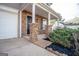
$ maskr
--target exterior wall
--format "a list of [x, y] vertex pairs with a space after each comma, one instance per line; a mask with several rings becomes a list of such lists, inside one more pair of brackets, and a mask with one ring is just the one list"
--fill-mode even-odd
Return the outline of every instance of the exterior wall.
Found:
[[26, 19], [27, 21], [27, 16], [31, 16], [31, 13], [27, 12], [28, 11], [23, 11], [22, 14], [22, 35], [26, 35], [27, 31], [26, 32], [27, 27], [26, 25], [27, 23]]
[[42, 18], [41, 17], [37, 17], [36, 22], [37, 24], [38, 22], [39, 33], [40, 35], [41, 29], [41, 24]]
[[25, 32], [26, 34], [26, 13], [22, 12], [22, 34], [23, 36]]
[[[40, 30], [40, 34], [47, 34], [45, 33], [46, 29], [46, 28], [48, 24], [48, 23], [47, 19], [43, 20], [44, 19], [40, 20], [44, 23], [42, 25], [43, 28]], [[43, 21], [44, 21], [45, 22], [43, 22]]]
[[[42, 17], [36, 17], [37, 19], [36, 18], [36, 23], [38, 23], [39, 29], [39, 34], [46, 34], [46, 27], [44, 31], [42, 28], [41, 30], [41, 22], [42, 22], [44, 18]], [[47, 22], [47, 25], [46, 26], [49, 24]]]

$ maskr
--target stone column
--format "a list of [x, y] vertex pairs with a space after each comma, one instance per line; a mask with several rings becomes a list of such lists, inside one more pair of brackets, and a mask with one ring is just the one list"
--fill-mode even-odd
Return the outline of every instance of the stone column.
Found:
[[32, 23], [30, 23], [30, 40], [33, 42], [37, 41], [37, 37], [39, 30], [38, 31], [39, 28], [38, 23], [35, 22], [35, 3], [33, 3], [32, 8]]
[[30, 39], [33, 43], [34, 42], [38, 40], [37, 36], [39, 33], [39, 28], [38, 23], [31, 23], [30, 26]]
[[45, 33], [48, 37], [49, 34], [52, 30], [52, 25], [46, 25]]

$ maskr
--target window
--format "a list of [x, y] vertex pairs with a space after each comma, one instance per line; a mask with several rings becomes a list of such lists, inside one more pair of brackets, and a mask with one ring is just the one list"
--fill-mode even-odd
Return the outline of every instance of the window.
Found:
[[47, 21], [46, 19], [42, 19], [41, 28], [43, 30], [45, 30], [46, 29]]

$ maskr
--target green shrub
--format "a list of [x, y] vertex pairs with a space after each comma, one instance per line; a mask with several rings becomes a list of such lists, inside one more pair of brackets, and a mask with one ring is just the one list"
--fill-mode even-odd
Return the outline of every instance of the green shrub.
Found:
[[[71, 42], [73, 35], [72, 37], [72, 33], [77, 32], [79, 32], [79, 30], [77, 29], [73, 29], [65, 28], [63, 29], [58, 29], [53, 31], [49, 34], [50, 40], [54, 43], [58, 43], [64, 46], [65, 47], [70, 47], [71, 46], [70, 42]], [[73, 38], [73, 40], [74, 40], [74, 39]]]

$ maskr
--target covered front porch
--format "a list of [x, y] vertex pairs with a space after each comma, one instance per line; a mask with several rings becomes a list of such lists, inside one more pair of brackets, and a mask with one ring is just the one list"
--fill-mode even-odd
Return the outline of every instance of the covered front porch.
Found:
[[56, 19], [60, 19], [53, 13], [52, 15], [51, 11], [46, 9], [47, 4], [46, 6], [45, 6], [41, 4], [33, 4], [29, 3], [24, 5], [26, 6], [20, 11], [21, 19], [21, 30], [20, 35], [21, 37], [26, 36], [28, 36], [29, 35], [32, 41], [36, 41], [38, 36], [44, 34], [46, 34], [43, 36], [47, 37], [45, 36], [48, 35], [50, 30], [51, 30], [52, 25], [51, 27], [50, 22], [50, 20]]

